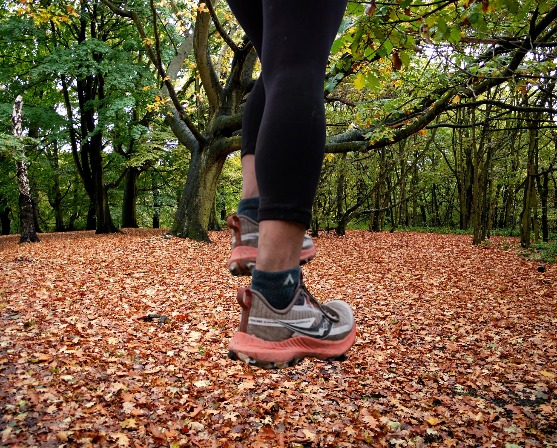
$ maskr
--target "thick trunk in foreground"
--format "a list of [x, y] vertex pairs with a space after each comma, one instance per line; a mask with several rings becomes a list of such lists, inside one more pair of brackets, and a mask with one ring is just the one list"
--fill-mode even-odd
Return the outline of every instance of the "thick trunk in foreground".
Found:
[[192, 155], [185, 187], [182, 193], [171, 231], [172, 235], [203, 241], [209, 241], [208, 233], [209, 221], [214, 202], [217, 184], [225, 159], [224, 155], [217, 159], [211, 158], [211, 151], [206, 150], [202, 151], [192, 151]]

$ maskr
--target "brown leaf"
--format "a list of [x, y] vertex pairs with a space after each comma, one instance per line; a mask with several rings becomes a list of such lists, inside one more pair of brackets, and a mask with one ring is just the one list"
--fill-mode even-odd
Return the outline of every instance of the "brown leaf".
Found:
[[372, 16], [374, 15], [376, 8], [376, 4], [375, 0], [372, 1], [372, 2], [368, 4], [368, 5], [365, 9], [365, 14], [371, 17]]
[[392, 57], [392, 61], [393, 69], [396, 71], [400, 70], [402, 67], [402, 61], [397, 50], [393, 50]]
[[155, 424], [151, 423], [148, 428], [154, 440], [158, 443], [162, 443], [166, 442], [167, 438], [166, 434], [159, 429]]

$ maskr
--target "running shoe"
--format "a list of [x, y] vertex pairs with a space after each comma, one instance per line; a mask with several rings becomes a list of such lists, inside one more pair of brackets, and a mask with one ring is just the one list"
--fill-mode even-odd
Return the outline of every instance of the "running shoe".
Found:
[[[232, 237], [232, 253], [227, 265], [232, 275], [239, 276], [250, 276], [256, 261], [259, 236], [259, 223], [246, 216], [233, 214], [227, 218], [227, 225], [231, 229]], [[301, 266], [314, 258], [316, 254], [316, 250], [311, 237], [307, 233], [304, 237], [300, 259]]]
[[356, 329], [352, 310], [345, 302], [337, 300], [321, 304], [309, 293], [301, 280], [287, 309], [280, 310], [273, 308], [261, 294], [249, 288], [239, 288], [237, 298], [242, 310], [239, 329], [229, 343], [229, 357], [247, 364], [266, 369], [278, 369], [293, 366], [306, 357], [324, 360], [343, 360], [345, 354], [355, 342]]

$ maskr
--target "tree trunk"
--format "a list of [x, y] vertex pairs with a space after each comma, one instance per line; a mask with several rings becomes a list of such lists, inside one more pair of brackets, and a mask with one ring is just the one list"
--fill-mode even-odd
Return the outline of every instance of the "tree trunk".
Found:
[[548, 207], [549, 183], [549, 173], [547, 169], [542, 175], [540, 180], [538, 177], [538, 189], [540, 197], [541, 203], [541, 217], [542, 237], [542, 241], [547, 242], [549, 241]]
[[96, 223], [96, 234], [113, 233], [117, 231], [117, 230], [112, 220], [108, 202], [108, 195], [104, 183], [104, 175], [102, 163], [102, 151], [97, 148], [90, 148], [91, 154], [90, 152], [91, 167], [93, 178], [95, 194], [94, 200]]
[[[369, 231], [376, 232], [380, 231], [380, 217], [379, 219], [380, 211], [372, 211], [370, 215]], [[380, 206], [380, 196], [381, 192], [379, 188], [375, 192], [373, 196], [373, 204], [374, 210], [379, 210]]]
[[555, 173], [551, 173], [551, 180], [553, 183], [553, 208], [557, 209], [557, 177], [553, 174]]
[[34, 181], [30, 178], [30, 192], [32, 207], [34, 228], [36, 232], [41, 233], [42, 232], [39, 220], [39, 208], [37, 199], [38, 195], [36, 185]]
[[345, 154], [340, 155], [341, 161], [338, 167], [339, 172], [338, 175], [336, 187], [336, 207], [337, 225], [335, 230], [336, 234], [340, 236], [345, 235], [346, 229], [346, 223], [344, 207], [345, 200], [346, 180], [345, 169], [346, 159], [347, 155]]
[[383, 213], [382, 218], [382, 222], [381, 227], [384, 228], [384, 223], [387, 217], [387, 211], [391, 226], [391, 230], [393, 230], [393, 232], [396, 227], [397, 223], [394, 213], [394, 204], [396, 203], [396, 199], [394, 198], [395, 190], [393, 186], [392, 177], [392, 172], [387, 173], [385, 180], [386, 184], [386, 193], [384, 196], [384, 204], [383, 208], [387, 209], [385, 213]]
[[95, 230], [96, 226], [96, 217], [95, 200], [93, 195], [92, 199], [90, 196], [89, 202], [89, 206], [87, 214], [86, 226], [86, 230]]
[[[31, 199], [33, 214], [33, 219], [35, 232], [42, 233], [42, 232], [39, 220], [39, 213], [38, 196], [36, 184], [32, 178], [29, 178], [30, 195]], [[32, 138], [37, 140], [39, 137], [39, 131], [38, 127], [34, 126], [29, 128], [28, 132], [28, 136]], [[37, 152], [37, 147], [38, 146], [34, 145], [29, 148], [33, 154]]]
[[9, 235], [11, 232], [11, 222], [9, 216], [11, 209], [7, 208], [0, 212], [1, 234], [2, 235]]
[[407, 163], [405, 158], [401, 158], [400, 166], [401, 174], [400, 191], [400, 195], [398, 211], [398, 219], [402, 226], [408, 227], [409, 223], [408, 210], [408, 202], [406, 198]]
[[432, 197], [431, 201], [432, 207], [432, 223], [434, 227], [439, 227], [441, 224], [441, 220], [439, 211], [439, 207], [437, 191], [437, 185], [433, 183], [432, 188]]
[[[488, 141], [487, 133], [489, 129], [491, 107], [487, 106], [485, 113], [485, 119], [481, 126], [481, 134], [479, 142], [476, 142], [475, 132], [475, 126], [472, 130], [474, 151], [473, 162], [474, 167], [472, 223], [473, 227], [473, 244], [477, 245], [485, 241], [490, 231], [490, 222], [492, 189], [491, 174], [491, 163], [494, 149], [494, 145]], [[472, 111], [473, 123], [475, 125], [475, 113]]]
[[55, 232], [61, 232], [65, 231], [65, 227], [63, 215], [62, 204], [63, 196], [60, 189], [59, 157], [58, 142], [54, 140], [52, 152], [49, 155], [49, 162], [54, 171], [53, 176], [53, 186], [49, 195], [49, 202], [54, 211], [55, 219]]
[[153, 201], [153, 203], [152, 228], [156, 229], [160, 228], [160, 213], [162, 205], [160, 199], [160, 194], [158, 186], [157, 186], [154, 173], [151, 173], [151, 182]]
[[412, 205], [412, 214], [411, 225], [415, 227], [419, 225], [418, 214], [418, 166], [419, 165], [415, 164], [412, 170], [411, 186], [410, 191], [411, 191]]
[[[461, 230], [469, 230], [472, 217], [472, 212], [474, 168], [472, 146], [469, 141], [468, 129], [454, 129], [452, 136], [452, 145], [454, 160], [454, 171], [457, 184], [459, 203], [459, 226]], [[468, 118], [463, 111], [458, 110], [456, 114], [456, 123], [464, 125], [468, 124]]]
[[[30, 184], [27, 167], [25, 160], [25, 154], [22, 147], [22, 158], [16, 162], [17, 172], [17, 179], [19, 195], [20, 227], [20, 243], [29, 242], [36, 242], [40, 241], [35, 231], [33, 208], [30, 189]], [[16, 99], [13, 107], [12, 120], [13, 133], [19, 140], [23, 136], [22, 113], [23, 99], [20, 94]]]
[[11, 221], [9, 216], [11, 211], [11, 209], [4, 199], [0, 197], [0, 217], [1, 235], [9, 235], [11, 232]]
[[534, 240], [535, 242], [539, 242], [540, 238], [539, 220], [538, 211], [538, 199], [537, 194], [534, 186], [534, 193], [532, 197], [532, 215], [533, 213], [532, 222], [532, 227], [534, 236]]
[[126, 169], [124, 184], [124, 188], [122, 210], [122, 227], [127, 228], [138, 228], [136, 204], [137, 200], [137, 182], [140, 172], [137, 168], [130, 166]]
[[221, 230], [221, 226], [217, 217], [217, 207], [216, 200], [213, 200], [213, 205], [211, 209], [208, 227], [208, 230], [212, 230], [216, 231]]
[[485, 218], [484, 228], [485, 232], [485, 237], [490, 239], [495, 217], [497, 200], [497, 193], [494, 191], [495, 187], [493, 179], [490, 177], [488, 184], [488, 202], [486, 207], [487, 211]]
[[516, 223], [516, 195], [517, 185], [519, 181], [520, 153], [519, 147], [513, 147], [514, 144], [518, 145], [521, 140], [520, 129], [521, 123], [519, 120], [516, 124], [516, 129], [512, 130], [510, 139], [511, 145], [510, 163], [510, 167], [507, 166], [509, 181], [504, 196], [504, 215], [500, 227], [506, 228], [510, 227], [514, 230]]
[[[75, 164], [91, 202], [91, 207], [88, 214], [87, 223], [87, 230], [96, 229], [97, 234], [112, 233], [117, 231], [110, 214], [107, 191], [104, 184], [103, 161], [103, 133], [97, 128], [99, 112], [102, 106], [97, 109], [90, 105], [97, 103], [101, 104], [105, 100], [104, 81], [102, 73], [88, 75], [84, 79], [79, 78], [75, 81], [79, 105], [80, 127], [80, 132], [77, 132], [74, 126], [74, 115], [67, 82], [65, 76], [61, 76], [61, 81], [69, 125], [70, 143]], [[87, 25], [86, 21], [82, 21], [79, 39], [80, 43], [86, 41]], [[93, 56], [98, 63], [102, 58], [98, 53]], [[93, 34], [91, 38], [97, 38]]]
[[529, 124], [529, 142], [527, 164], [527, 172], [524, 184], [523, 206], [521, 214], [520, 225], [520, 235], [521, 247], [526, 248], [530, 247], [531, 229], [531, 222], [533, 198], [536, 193], [535, 190], [535, 177], [537, 169], [535, 165], [536, 155], [538, 148], [538, 130], [537, 125], [533, 120]]
[[17, 161], [17, 173], [19, 196], [20, 222], [20, 243], [29, 242], [38, 242], [40, 240], [36, 233], [34, 223], [34, 215], [32, 201], [30, 193], [30, 188], [27, 168], [26, 163], [22, 161]]
[[419, 207], [421, 215], [422, 226], [427, 226], [427, 213], [426, 208], [424, 204], [426, 202], [425, 197], [421, 203], [420, 201]]
[[210, 214], [213, 207], [217, 184], [226, 156], [215, 159], [211, 156], [212, 151], [203, 146], [200, 150], [192, 151], [187, 180], [182, 193], [171, 231], [176, 236], [194, 239], [194, 240], [209, 241], [208, 232]]
[[377, 232], [382, 230], [382, 226], [384, 211], [381, 211], [383, 201], [382, 198], [387, 175], [386, 158], [386, 149], [382, 148], [379, 152], [380, 153], [379, 170], [378, 178], [375, 185], [374, 190], [373, 206], [375, 211], [371, 211], [369, 229], [371, 231]]

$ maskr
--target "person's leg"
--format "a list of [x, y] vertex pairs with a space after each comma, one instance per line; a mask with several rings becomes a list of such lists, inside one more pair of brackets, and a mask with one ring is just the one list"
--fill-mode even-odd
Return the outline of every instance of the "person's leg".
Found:
[[241, 155], [243, 184], [242, 185], [242, 200], [252, 198], [259, 198], [259, 192], [255, 171], [255, 155], [256, 145], [262, 117], [265, 105], [265, 88], [262, 80], [258, 79], [249, 94], [244, 110], [242, 121], [242, 146]]
[[[259, 225], [258, 221], [259, 193], [255, 172], [255, 149], [261, 121], [265, 104], [265, 91], [262, 79], [258, 79], [249, 94], [244, 109], [242, 120], [242, 147], [241, 152], [242, 174], [242, 188], [241, 199], [237, 207], [236, 213], [228, 217], [227, 224], [232, 232], [232, 252], [227, 264], [230, 271], [233, 275], [251, 275], [254, 266], [259, 244]], [[249, 2], [242, 0], [228, 0], [229, 5], [236, 18], [252, 43], [260, 58], [263, 36], [263, 14], [261, 1]]]
[[276, 368], [289, 366], [308, 356], [323, 359], [332, 359], [344, 354], [353, 344], [355, 337], [354, 319], [350, 307], [342, 301], [332, 301], [322, 306], [312, 297], [303, 284], [299, 267], [300, 247], [311, 218], [311, 209], [320, 173], [325, 141], [325, 118], [323, 100], [323, 89], [326, 61], [346, 5], [346, 0], [263, 0], [263, 16], [262, 77], [265, 90], [265, 107], [256, 143], [255, 166], [261, 203], [259, 210], [259, 249], [251, 287], [238, 291], [238, 301], [243, 309], [239, 330], [232, 339], [229, 346], [231, 358], [264, 368]]
[[[318, 0], [301, 2], [297, 0], [263, 0], [263, 20], [262, 73], [266, 98], [264, 111], [256, 147], [255, 165], [260, 197], [259, 217], [260, 221], [259, 247], [254, 275], [259, 276], [258, 271], [276, 272], [284, 271], [285, 278], [294, 274], [295, 269], [299, 278], [298, 262], [304, 234], [310, 223], [312, 205], [319, 179], [325, 144], [325, 117], [323, 90], [327, 59], [346, 6], [345, 2], [337, 0]], [[285, 291], [284, 298], [292, 296], [291, 291]]]
[[241, 157], [242, 167], [242, 194], [241, 198], [244, 199], [259, 197], [259, 191], [256, 178], [255, 171], [255, 154], [246, 154]]
[[[241, 152], [242, 170], [242, 194], [236, 213], [228, 218], [227, 223], [232, 232], [232, 253], [227, 263], [229, 269], [233, 275], [251, 275], [257, 256], [259, 245], [259, 223], [258, 212], [260, 204], [258, 185], [255, 172], [255, 153], [263, 114], [266, 102], [266, 96], [263, 78], [259, 78], [252, 89], [245, 106], [242, 124], [242, 148]], [[260, 58], [262, 58], [263, 34], [263, 5], [261, 1], [249, 2], [242, 0], [229, 0], [229, 6], [240, 24], [248, 36]], [[297, 265], [306, 263], [315, 257], [316, 249], [310, 236], [306, 235], [299, 244]], [[275, 242], [280, 248], [280, 241]], [[293, 238], [298, 241], [298, 237]]]
[[[239, 213], [257, 221], [257, 212], [259, 205], [259, 192], [256, 179], [254, 157], [257, 139], [265, 104], [265, 90], [262, 80], [258, 80], [253, 87], [246, 102], [242, 119], [242, 147], [241, 151], [242, 173], [242, 188], [241, 201], [239, 205]], [[263, 14], [261, 1], [249, 2], [242, 0], [228, 0], [229, 6], [253, 45], [260, 58], [261, 53], [263, 34]]]
[[265, 107], [257, 142], [255, 159], [257, 179], [261, 202], [259, 213], [260, 220], [290, 220], [302, 223], [308, 228], [310, 223], [311, 210], [321, 169], [325, 144], [325, 112], [323, 99], [325, 71], [330, 50], [346, 7], [346, 0], [263, 0], [263, 18], [262, 75], [265, 88]]

